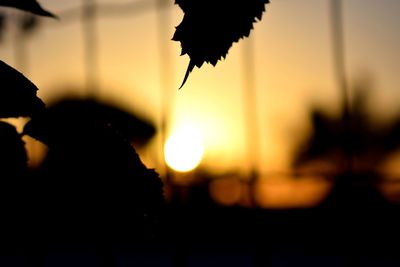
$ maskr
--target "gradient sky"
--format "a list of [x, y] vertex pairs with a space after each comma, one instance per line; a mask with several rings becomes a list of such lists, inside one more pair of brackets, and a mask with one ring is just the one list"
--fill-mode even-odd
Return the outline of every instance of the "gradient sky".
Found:
[[[180, 44], [170, 40], [183, 15], [178, 6], [172, 4], [165, 12], [169, 15], [169, 23], [162, 26], [167, 32], [160, 33], [157, 21], [157, 12], [155, 8], [146, 12], [129, 16], [99, 18], [98, 23], [98, 63], [100, 88], [91, 92], [84, 90], [85, 80], [83, 36], [80, 21], [41, 19], [41, 28], [27, 39], [26, 46], [28, 57], [24, 72], [40, 89], [39, 94], [46, 103], [68, 93], [84, 95], [91, 93], [98, 97], [111, 100], [156, 122], [160, 121], [161, 101], [169, 101], [171, 108], [170, 131], [182, 125], [191, 124], [198, 128], [203, 136], [206, 149], [203, 165], [221, 171], [234, 169], [245, 170], [248, 165], [246, 145], [246, 128], [243, 103], [244, 85], [243, 71], [244, 45], [250, 45], [254, 48], [255, 66], [255, 85], [258, 98], [261, 152], [260, 168], [264, 171], [285, 170], [289, 166], [291, 152], [300, 139], [309, 129], [308, 113], [312, 105], [324, 107], [333, 112], [337, 110], [340, 97], [334, 80], [329, 10], [329, 0], [271, 0], [261, 22], [257, 23], [251, 35], [252, 41], [244, 40], [232, 47], [226, 60], [218, 63], [216, 67], [206, 65], [200, 69], [195, 69], [182, 90], [178, 90], [189, 60], [187, 56], [180, 56]], [[373, 84], [370, 101], [372, 114], [377, 117], [389, 117], [399, 110], [400, 96], [400, 77], [397, 73], [400, 69], [400, 0], [344, 0], [344, 12], [346, 69], [349, 83], [354, 83], [360, 77], [368, 76]], [[170, 84], [166, 86], [168, 99], [161, 99], [161, 47], [167, 48], [170, 60], [169, 74]], [[1, 44], [0, 55], [3, 60], [15, 66], [14, 48], [15, 32], [10, 30]], [[83, 1], [41, 0], [42, 5], [57, 14], [79, 5]], [[147, 154], [149, 164], [158, 166], [154, 152], [157, 146], [156, 142]], [[131, 1], [103, 0], [98, 3], [127, 2]]]

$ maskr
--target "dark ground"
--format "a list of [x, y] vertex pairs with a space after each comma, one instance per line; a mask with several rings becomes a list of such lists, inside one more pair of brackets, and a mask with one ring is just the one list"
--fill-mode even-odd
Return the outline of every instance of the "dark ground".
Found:
[[[101, 261], [105, 258], [93, 247], [70, 246], [66, 247], [50, 247], [44, 254], [40, 266], [186, 266], [190, 267], [205, 266], [236, 266], [240, 267], [255, 266], [365, 266], [400, 266], [400, 254], [398, 246], [400, 235], [400, 206], [385, 202], [375, 205], [332, 205], [325, 203], [318, 207], [306, 209], [276, 210], [236, 207], [221, 207], [209, 202], [189, 201], [183, 205], [172, 202], [168, 205], [165, 218], [161, 225], [161, 234], [158, 240], [147, 244], [130, 246], [112, 246], [108, 264]], [[0, 266], [32, 266], [26, 252], [3, 252], [0, 261]]]

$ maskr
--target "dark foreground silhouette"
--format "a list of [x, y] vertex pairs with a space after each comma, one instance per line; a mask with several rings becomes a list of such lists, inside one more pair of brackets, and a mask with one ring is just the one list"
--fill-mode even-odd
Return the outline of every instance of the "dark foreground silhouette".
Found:
[[[400, 211], [399, 206], [387, 202], [354, 204], [338, 201], [336, 205], [325, 205], [307, 209], [275, 210], [238, 207], [221, 207], [211, 202], [206, 184], [182, 189], [187, 198], [165, 207], [161, 182], [156, 173], [143, 165], [131, 145], [111, 127], [94, 122], [77, 120], [72, 118], [62, 123], [64, 130], [51, 133], [51, 126], [47, 128], [52, 138], [48, 139], [49, 153], [41, 166], [34, 174], [15, 179], [12, 184], [3, 186], [2, 205], [3, 214], [0, 263], [4, 266], [399, 266], [400, 261], [395, 243], [399, 238]], [[2, 123], [2, 140], [15, 138], [15, 144], [23, 153], [14, 160], [26, 167], [26, 159], [20, 138], [12, 126]]]
[[0, 231], [0, 265], [4, 266], [3, 257], [13, 255], [21, 255], [9, 266], [46, 266], [47, 255], [53, 251], [85, 251], [84, 255], [89, 251], [94, 251], [98, 263], [103, 266], [114, 266], [113, 250], [131, 248], [142, 249], [158, 245], [165, 207], [162, 183], [157, 173], [143, 164], [135, 150], [122, 132], [112, 126], [110, 122], [74, 113], [67, 109], [57, 117], [58, 123], [44, 119], [53, 110], [49, 109], [33, 117], [24, 130], [25, 134], [29, 134], [31, 126], [40, 121], [40, 136], [46, 136], [43, 140], [48, 147], [48, 153], [41, 165], [35, 170], [29, 171], [27, 165], [27, 155], [20, 135], [11, 124], [0, 122], [0, 165], [1, 169], [0, 206], [1, 210]]
[[26, 204], [24, 200], [25, 190], [24, 186], [28, 172], [27, 161], [27, 155], [24, 146], [24, 144], [14, 126], [4, 122], [0, 122], [0, 208], [0, 247], [2, 251], [12, 248], [24, 239], [24, 226], [27, 213]]
[[35, 125], [35, 121], [40, 121], [42, 139], [48, 147], [48, 153], [41, 166], [36, 170], [34, 182], [40, 194], [36, 197], [38, 209], [38, 217], [43, 219], [39, 228], [43, 229], [44, 238], [48, 244], [102, 246], [143, 245], [155, 239], [157, 224], [161, 219], [164, 206], [162, 183], [158, 175], [154, 170], [146, 168], [131, 145], [118, 129], [114, 128], [111, 122], [94, 117], [84, 116], [80, 110], [66, 109], [56, 109], [58, 121], [43, 118], [52, 118], [53, 109], [49, 109], [38, 117], [33, 117], [32, 121], [26, 126], [25, 132], [29, 133], [30, 126]]

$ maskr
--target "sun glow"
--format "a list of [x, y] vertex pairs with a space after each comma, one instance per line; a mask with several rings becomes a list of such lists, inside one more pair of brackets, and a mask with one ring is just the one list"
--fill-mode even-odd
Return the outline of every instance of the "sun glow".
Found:
[[198, 166], [202, 158], [204, 151], [204, 147], [202, 137], [199, 131], [193, 127], [188, 126], [175, 130], [167, 140], [165, 144], [164, 151], [164, 156], [167, 164], [173, 169], [180, 172], [187, 172], [192, 170]]

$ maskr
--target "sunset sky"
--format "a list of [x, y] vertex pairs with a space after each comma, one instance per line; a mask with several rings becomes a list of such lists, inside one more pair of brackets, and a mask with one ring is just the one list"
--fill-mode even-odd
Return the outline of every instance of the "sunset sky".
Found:
[[[178, 90], [189, 61], [188, 56], [180, 56], [180, 44], [170, 40], [183, 15], [179, 7], [171, 2], [170, 7], [163, 11], [169, 16], [169, 22], [159, 28], [157, 5], [142, 12], [110, 17], [99, 17], [97, 21], [99, 88], [93, 91], [85, 90], [85, 79], [83, 33], [80, 20], [64, 20], [62, 15], [65, 10], [80, 6], [82, 1], [40, 0], [42, 5], [56, 14], [60, 14], [60, 20], [42, 18], [40, 28], [26, 40], [27, 63], [22, 70], [40, 89], [39, 96], [46, 102], [66, 94], [92, 95], [115, 102], [127, 109], [138, 113], [159, 124], [161, 116], [161, 103], [166, 100], [172, 109], [169, 118], [169, 133], [182, 126], [191, 125], [198, 130], [203, 139], [205, 151], [202, 165], [216, 171], [247, 170], [248, 165], [246, 128], [243, 96], [245, 91], [243, 67], [245, 58], [244, 46], [249, 45], [253, 47], [255, 85], [258, 102], [258, 117], [261, 152], [259, 166], [262, 171], [288, 170], [291, 152], [309, 128], [308, 113], [313, 105], [323, 107], [335, 113], [341, 98], [334, 79], [329, 4], [331, 0], [271, 0], [261, 22], [256, 24], [250, 40], [243, 40], [232, 47], [226, 60], [218, 63], [216, 67], [205, 65], [200, 69], [195, 68], [183, 89]], [[346, 72], [350, 85], [363, 77], [368, 77], [372, 85], [370, 104], [373, 117], [389, 117], [400, 110], [400, 51], [400, 32], [399, 28], [400, 0], [344, 0], [344, 28]], [[10, 28], [0, 44], [0, 57], [16, 68], [13, 24], [9, 23]], [[162, 84], [162, 49], [167, 49], [170, 62], [168, 69], [169, 84]], [[148, 164], [157, 167], [157, 141], [143, 157], [148, 158]], [[97, 3], [125, 3], [133, 1], [102, 0]], [[161, 89], [167, 90], [162, 99]]]

